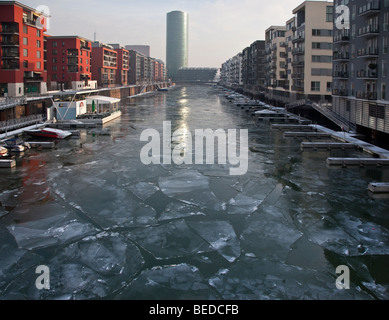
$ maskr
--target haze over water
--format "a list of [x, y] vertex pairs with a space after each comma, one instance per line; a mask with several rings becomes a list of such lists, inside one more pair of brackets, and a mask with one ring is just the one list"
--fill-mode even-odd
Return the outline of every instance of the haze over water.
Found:
[[[281, 299], [389, 299], [389, 277], [387, 272], [389, 265], [389, 199], [373, 199], [366, 190], [370, 181], [387, 181], [388, 169], [367, 168], [331, 169], [325, 165], [328, 156], [367, 157], [358, 151], [318, 152], [301, 152], [299, 139], [284, 139], [282, 131], [271, 129], [269, 125], [256, 123], [243, 111], [229, 103], [209, 86], [176, 87], [168, 93], [157, 93], [123, 102], [123, 116], [100, 130], [83, 130], [80, 137], [58, 142], [56, 150], [42, 151], [30, 150], [13, 171], [0, 170], [0, 299], [213, 299], [244, 300]], [[229, 165], [143, 165], [139, 155], [145, 144], [139, 140], [142, 131], [152, 128], [162, 133], [164, 120], [172, 122], [172, 130], [185, 129], [194, 134], [194, 129], [249, 129], [249, 146], [248, 173], [242, 176], [229, 176]], [[336, 289], [336, 268], [342, 264], [351, 268], [351, 290]], [[50, 290], [37, 290], [35, 268], [44, 264], [50, 268]]]

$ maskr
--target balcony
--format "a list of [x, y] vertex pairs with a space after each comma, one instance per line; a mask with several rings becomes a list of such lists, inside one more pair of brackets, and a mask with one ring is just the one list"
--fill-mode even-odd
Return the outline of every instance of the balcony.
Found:
[[19, 46], [19, 37], [16, 35], [12, 35], [14, 36], [3, 36], [1, 42], [1, 46], [5, 47], [9, 46], [16, 47], [14, 46]]
[[346, 71], [334, 71], [333, 76], [335, 78], [341, 78], [345, 79], [349, 78], [349, 73]]
[[366, 70], [361, 70], [357, 72], [357, 78], [362, 79], [378, 79], [378, 72], [376, 70], [372, 71], [372, 70], [366, 72]]
[[377, 96], [377, 92], [371, 92], [361, 91], [357, 91], [356, 94], [356, 98], [360, 99], [369, 100], [377, 100], [378, 94]]
[[349, 60], [350, 57], [349, 52], [334, 52], [333, 59], [334, 61], [343, 60]]
[[334, 43], [346, 43], [350, 41], [350, 36], [348, 32], [347, 30], [347, 32], [343, 32], [340, 34], [334, 36]]
[[288, 47], [288, 43], [286, 42], [281, 42], [280, 44], [280, 48], [281, 47], [285, 48]]
[[358, 32], [358, 36], [361, 37], [369, 37], [373, 36], [374, 37], [379, 35], [380, 29], [378, 25], [369, 25], [359, 28]]
[[5, 70], [16, 70], [20, 69], [20, 64], [19, 59], [15, 60], [8, 59], [4, 60], [3, 61], [2, 69]]
[[366, 47], [368, 48], [363, 48], [358, 50], [357, 55], [359, 57], [377, 57], [379, 54], [379, 48], [377, 47]]
[[292, 79], [304, 79], [305, 77], [305, 73], [293, 73], [292, 75]]
[[349, 93], [347, 89], [333, 89], [332, 94], [332, 95], [337, 96], [349, 96]]
[[292, 43], [304, 42], [305, 41], [305, 37], [303, 35], [299, 35], [294, 37], [293, 36]]
[[1, 30], [0, 34], [5, 35], [9, 34], [12, 35], [19, 35], [19, 24], [17, 23], [5, 23], [0, 27], [2, 27]]
[[305, 66], [305, 61], [293, 61], [292, 64], [293, 67], [301, 67]]
[[367, 3], [359, 8], [358, 11], [359, 16], [366, 16], [379, 13], [380, 11], [380, 5], [379, 0], [375, 0]]
[[[19, 49], [17, 48], [4, 48], [3, 51], [1, 58], [4, 59], [18, 59], [20, 58]], [[14, 49], [16, 50], [13, 50]]]
[[298, 48], [293, 49], [292, 54], [293, 52], [293, 56], [294, 55], [304, 54], [305, 52], [305, 48], [300, 47]]
[[292, 91], [298, 92], [302, 92], [303, 94], [304, 90], [304, 86], [292, 86]]
[[68, 49], [67, 54], [68, 56], [77, 57], [78, 57], [79, 53], [77, 49]]
[[25, 83], [32, 82], [42, 82], [44, 80], [42, 76], [39, 74], [34, 73], [30, 74], [32, 73], [28, 73], [24, 75], [24, 81]]

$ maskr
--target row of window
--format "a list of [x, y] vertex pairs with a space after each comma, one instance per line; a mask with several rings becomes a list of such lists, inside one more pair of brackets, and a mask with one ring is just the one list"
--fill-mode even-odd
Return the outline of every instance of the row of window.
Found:
[[[25, 24], [23, 27], [23, 32], [24, 34], [28, 34], [28, 28]], [[41, 30], [40, 29], [36, 29], [36, 36], [40, 38], [42, 33], [41, 34]]]
[[[58, 58], [54, 57], [53, 56], [52, 63], [56, 64], [57, 62], [58, 64]], [[86, 64], [89, 65], [91, 64], [91, 60], [87, 59], [86, 60]], [[62, 63], [65, 63], [67, 58], [62, 58]], [[84, 63], [83, 62], [83, 60], [81, 57], [80, 59], [80, 64]], [[75, 58], [69, 58], [72, 59], [77, 59]]]
[[[69, 68], [68, 66], [68, 71], [71, 72], [78, 72], [78, 70], [77, 66], [70, 66]], [[57, 65], [53, 65], [52, 67], [52, 71], [58, 71], [58, 67]], [[66, 71], [67, 66], [62, 66], [62, 71]], [[84, 70], [82, 66], [80, 66], [79, 69], [80, 72], [84, 72], [82, 71]], [[89, 67], [86, 67], [86, 72], [89, 72]], [[70, 71], [72, 70], [77, 70], [75, 71]]]
[[[78, 50], [76, 49], [72, 50], [69, 50], [67, 53], [66, 50], [62, 50], [62, 55], [68, 55], [70, 53], [72, 55], [78, 55]], [[83, 50], [80, 50], [80, 56], [82, 56], [82, 52], [84, 51], [86, 53], [86, 57], [91, 57], [91, 56], [88, 51]], [[53, 49], [52, 51], [52, 55], [58, 55], [58, 51], [57, 49]]]
[[[27, 37], [23, 37], [23, 45], [28, 45], [29, 39]], [[36, 46], [37, 48], [41, 48], [41, 40], [36, 40]]]

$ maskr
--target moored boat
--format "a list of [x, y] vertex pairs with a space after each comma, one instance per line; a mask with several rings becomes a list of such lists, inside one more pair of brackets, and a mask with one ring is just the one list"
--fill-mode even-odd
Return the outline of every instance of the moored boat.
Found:
[[31, 130], [27, 130], [23, 132], [31, 136], [43, 138], [54, 139], [65, 139], [73, 134], [71, 132], [58, 129], [50, 128], [41, 128], [43, 129]]

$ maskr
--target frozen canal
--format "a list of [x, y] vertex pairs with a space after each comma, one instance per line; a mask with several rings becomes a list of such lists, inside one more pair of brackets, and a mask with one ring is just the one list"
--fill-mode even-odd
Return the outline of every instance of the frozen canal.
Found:
[[[121, 118], [109, 124], [103, 132], [81, 131], [81, 137], [59, 142], [55, 150], [43, 151], [30, 150], [14, 170], [4, 169], [0, 170], [0, 299], [226, 299], [230, 300], [297, 299], [389, 299], [389, 200], [373, 198], [367, 191], [368, 182], [389, 181], [389, 170], [372, 168], [328, 169], [325, 164], [328, 156], [364, 156], [356, 151], [335, 152], [300, 151], [300, 139], [284, 139], [281, 131], [271, 130], [268, 124], [255, 124], [247, 114], [220, 97], [206, 86], [191, 86], [129, 100]], [[192, 133], [197, 129], [249, 129], [248, 173], [241, 176], [229, 176], [229, 165], [144, 165], [139, 158], [145, 143], [140, 141], [141, 133], [147, 129], [154, 129], [162, 133], [163, 121], [171, 121], [173, 131], [180, 128]], [[37, 290], [35, 269], [43, 264], [50, 270], [50, 290]], [[350, 290], [338, 290], [336, 286], [336, 268], [342, 264], [350, 269]]]

